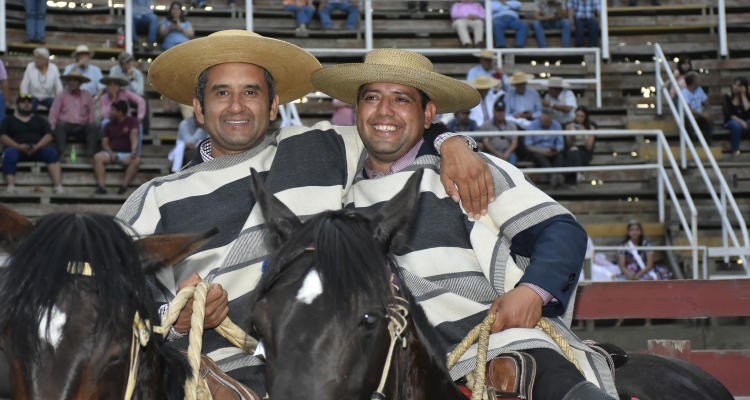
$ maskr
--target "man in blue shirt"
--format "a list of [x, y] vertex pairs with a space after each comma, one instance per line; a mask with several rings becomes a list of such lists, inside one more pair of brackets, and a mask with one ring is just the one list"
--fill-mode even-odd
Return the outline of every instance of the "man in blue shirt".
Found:
[[76, 61], [76, 62], [65, 67], [63, 75], [67, 75], [73, 72], [77, 72], [81, 75], [91, 80], [90, 81], [81, 85], [80, 89], [89, 91], [94, 98], [94, 101], [98, 99], [99, 94], [105, 90], [106, 86], [99, 81], [103, 78], [103, 75], [101, 69], [95, 65], [91, 64], [90, 60], [94, 53], [85, 45], [79, 45], [73, 53], [72, 56]]
[[[682, 94], [694, 117], [708, 145], [712, 145], [713, 121], [712, 117], [708, 109], [707, 96], [703, 90], [699, 85], [699, 77], [695, 72], [691, 72], [686, 75], [685, 81], [687, 86], [682, 89]], [[686, 129], [692, 140], [697, 142], [697, 136], [692, 126], [686, 118], [685, 123]]]
[[585, 47], [584, 32], [588, 30], [589, 47], [597, 47], [599, 36], [599, 23], [598, 18], [600, 10], [600, 0], [567, 0], [568, 17], [575, 28], [575, 41], [577, 47]]
[[473, 53], [474, 56], [479, 58], [479, 64], [473, 67], [468, 71], [466, 79], [467, 82], [471, 81], [481, 76], [486, 76], [488, 77], [502, 80], [502, 89], [506, 92], [510, 90], [510, 86], [508, 83], [508, 78], [502, 68], [493, 65], [498, 56], [493, 51], [485, 49], [477, 53]]
[[514, 0], [501, 0], [492, 2], [492, 12], [494, 35], [495, 47], [502, 48], [507, 48], [504, 33], [505, 29], [513, 29], [516, 33], [515, 42], [515, 48], [523, 48], [525, 45], [529, 27], [525, 22], [520, 21], [517, 11], [521, 9], [521, 2]]
[[[526, 136], [525, 141], [525, 145], [528, 153], [530, 154], [535, 167], [540, 168], [563, 167], [563, 157], [564, 141], [562, 135], [550, 135], [548, 136]], [[553, 131], [563, 131], [560, 123], [554, 120], [550, 109], [545, 108], [541, 113], [540, 118], [531, 122], [527, 130], [534, 131], [544, 130]], [[561, 174], [552, 174], [550, 177], [550, 185], [553, 190], [562, 183], [564, 179]]]
[[540, 117], [542, 109], [542, 102], [541, 97], [537, 91], [527, 87], [528, 81], [533, 77], [521, 71], [516, 71], [508, 81], [513, 87], [506, 96], [507, 114], [519, 119], [525, 119], [530, 121]]

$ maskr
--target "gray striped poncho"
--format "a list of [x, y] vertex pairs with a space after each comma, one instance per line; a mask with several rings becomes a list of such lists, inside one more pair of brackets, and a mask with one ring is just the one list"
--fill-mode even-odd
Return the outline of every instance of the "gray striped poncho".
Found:
[[[363, 179], [361, 163], [355, 181], [346, 198], [346, 207], [355, 208], [368, 214], [374, 213], [400, 190], [414, 171], [424, 168], [418, 211], [413, 220], [407, 250], [396, 257], [406, 284], [424, 310], [430, 322], [437, 330], [447, 349], [452, 350], [469, 332], [484, 319], [490, 306], [497, 297], [514, 288], [524, 274], [525, 267], [529, 265], [529, 259], [516, 255], [515, 260], [511, 255], [511, 241], [516, 234], [545, 220], [559, 215], [570, 214], [567, 210], [526, 180], [522, 172], [504, 161], [481, 154], [490, 166], [496, 188], [496, 201], [489, 206], [488, 215], [476, 222], [467, 218], [461, 207], [454, 203], [446, 193], [439, 177], [440, 160], [436, 155], [420, 155], [410, 166], [397, 173], [376, 179]], [[550, 319], [571, 345], [589, 381], [617, 397], [612, 375], [604, 357], [593, 351], [573, 334], [562, 318]], [[538, 348], [547, 348], [562, 352], [551, 339], [541, 330], [514, 328], [491, 335], [488, 359], [505, 351]], [[476, 343], [450, 371], [453, 378], [458, 379], [475, 368]], [[572, 301], [567, 308], [572, 311]]]

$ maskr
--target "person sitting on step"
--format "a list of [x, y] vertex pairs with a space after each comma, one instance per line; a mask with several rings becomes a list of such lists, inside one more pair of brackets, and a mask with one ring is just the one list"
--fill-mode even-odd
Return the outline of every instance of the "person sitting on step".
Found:
[[103, 150], [94, 156], [94, 171], [97, 183], [95, 194], [106, 194], [105, 183], [105, 165], [118, 163], [126, 167], [124, 179], [117, 193], [121, 195], [126, 192], [128, 186], [137, 173], [140, 161], [137, 151], [138, 145], [139, 129], [138, 120], [128, 115], [128, 104], [121, 100], [112, 104], [109, 121], [104, 128], [102, 140], [102, 146]]

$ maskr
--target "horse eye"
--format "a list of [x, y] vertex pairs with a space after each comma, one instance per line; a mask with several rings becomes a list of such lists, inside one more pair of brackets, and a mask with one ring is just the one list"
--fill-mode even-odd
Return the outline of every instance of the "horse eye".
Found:
[[376, 315], [372, 314], [365, 314], [364, 316], [364, 320], [366, 324], [370, 325], [374, 325], [378, 320], [380, 318]]

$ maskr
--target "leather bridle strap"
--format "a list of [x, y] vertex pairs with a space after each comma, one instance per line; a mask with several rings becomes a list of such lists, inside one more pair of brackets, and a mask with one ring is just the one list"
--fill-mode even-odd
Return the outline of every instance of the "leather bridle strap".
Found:
[[403, 348], [407, 348], [407, 341], [404, 334], [408, 324], [408, 302], [401, 297], [395, 295], [395, 303], [389, 306], [388, 320], [389, 318], [388, 328], [391, 338], [388, 354], [378, 388], [371, 396], [371, 400], [383, 400], [387, 398], [383, 392], [392, 363], [392, 359], [396, 343], [400, 340]]

